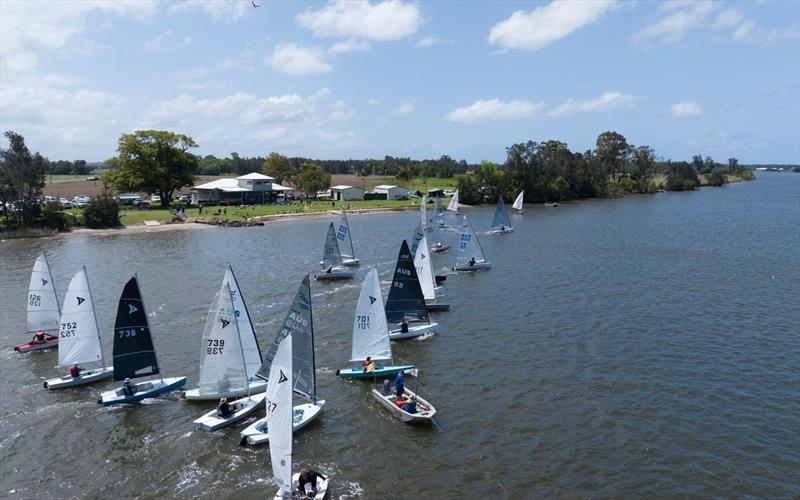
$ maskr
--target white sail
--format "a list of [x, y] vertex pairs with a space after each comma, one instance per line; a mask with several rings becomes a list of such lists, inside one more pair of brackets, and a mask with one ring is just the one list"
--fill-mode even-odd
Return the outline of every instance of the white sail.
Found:
[[342, 257], [354, 258], [354, 248], [352, 242], [352, 237], [350, 232], [349, 223], [344, 209], [343, 207], [341, 214], [336, 234]]
[[420, 209], [421, 225], [424, 230], [427, 224], [427, 195], [423, 195], [421, 199], [420, 205]]
[[516, 198], [512, 205], [513, 208], [519, 210], [523, 210], [523, 206], [524, 190], [522, 190]]
[[431, 300], [435, 299], [435, 292], [434, 290], [435, 284], [433, 271], [427, 243], [427, 239], [424, 235], [421, 239], [414, 255], [414, 265], [416, 269], [423, 295], [426, 300]]
[[238, 328], [234, 313], [234, 308], [229, 287], [226, 282], [216, 294], [209, 311], [202, 338], [200, 370], [198, 387], [200, 394], [214, 394], [225, 393], [247, 387], [246, 377]]
[[34, 265], [29, 286], [27, 305], [27, 328], [30, 333], [40, 330], [57, 330], [59, 327], [60, 309], [55, 290], [52, 276], [45, 256], [42, 252], [37, 258]]
[[342, 267], [342, 259], [333, 222], [331, 222], [327, 232], [322, 262], [323, 268], [334, 267]]
[[463, 216], [461, 230], [458, 245], [457, 265], [466, 265], [473, 257], [477, 263], [486, 261], [476, 235], [466, 216]]
[[448, 211], [458, 211], [458, 190], [456, 190], [448, 205], [446, 209]]
[[363, 282], [355, 314], [353, 330], [351, 361], [362, 361], [369, 357], [375, 360], [386, 360], [392, 358], [387, 323], [377, 270], [372, 268]]
[[292, 400], [292, 338], [291, 334], [282, 340], [272, 361], [266, 393], [267, 421], [269, 432], [269, 441], [270, 455], [274, 479], [280, 488], [280, 495], [284, 496], [291, 491], [292, 471], [292, 417], [293, 413]]
[[61, 327], [59, 337], [58, 350], [59, 366], [69, 366], [73, 363], [87, 363], [101, 361], [102, 357], [101, 343], [95, 314], [93, 301], [86, 273], [85, 266], [73, 276], [66, 293], [63, 310], [60, 319]]
[[253, 379], [258, 371], [262, 363], [262, 358], [252, 323], [242, 294], [240, 290], [236, 279], [231, 267], [229, 265], [224, 277], [223, 284], [228, 284], [231, 296], [238, 329], [241, 346], [244, 358], [246, 373], [248, 380]]

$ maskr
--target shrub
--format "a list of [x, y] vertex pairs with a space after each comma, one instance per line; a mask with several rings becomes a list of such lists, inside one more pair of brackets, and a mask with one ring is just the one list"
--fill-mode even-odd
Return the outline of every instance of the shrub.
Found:
[[121, 225], [119, 214], [119, 206], [115, 198], [106, 192], [91, 200], [85, 208], [83, 216], [85, 226], [91, 228], [117, 227]]

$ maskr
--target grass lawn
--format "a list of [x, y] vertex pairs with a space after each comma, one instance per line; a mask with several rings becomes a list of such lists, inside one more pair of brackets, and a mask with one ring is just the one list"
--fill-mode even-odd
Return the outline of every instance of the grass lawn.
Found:
[[425, 193], [429, 189], [438, 188], [456, 190], [456, 178], [429, 178], [425, 179], [421, 178], [414, 178], [408, 181], [402, 181], [394, 178], [394, 183], [399, 186], [407, 188], [412, 192], [420, 191], [420, 192]]

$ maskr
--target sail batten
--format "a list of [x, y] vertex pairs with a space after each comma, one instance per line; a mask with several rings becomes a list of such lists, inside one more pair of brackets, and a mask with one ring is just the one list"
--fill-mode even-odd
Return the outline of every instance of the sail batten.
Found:
[[74, 275], [68, 287], [61, 316], [58, 349], [59, 366], [69, 366], [73, 363], [86, 363], [102, 361], [102, 351], [93, 302], [85, 267]]
[[114, 380], [120, 380], [151, 375], [160, 373], [152, 339], [151, 332], [137, 278], [134, 276], [126, 283], [119, 301], [114, 331], [113, 358], [114, 369], [113, 376]]
[[40, 252], [34, 264], [29, 285], [27, 304], [27, 332], [58, 330], [61, 311], [54, 286], [54, 281], [45, 254]]
[[323, 268], [334, 267], [342, 267], [342, 259], [333, 222], [331, 222], [327, 232], [322, 262]]
[[388, 322], [399, 323], [404, 319], [411, 321], [429, 322], [427, 309], [414, 262], [414, 258], [410, 251], [407, 242], [403, 240], [398, 257], [397, 262], [385, 308]]

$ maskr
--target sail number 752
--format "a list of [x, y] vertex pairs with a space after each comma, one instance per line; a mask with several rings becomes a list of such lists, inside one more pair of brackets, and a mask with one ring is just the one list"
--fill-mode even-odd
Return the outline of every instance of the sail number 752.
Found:
[[207, 339], [208, 344], [207, 349], [207, 355], [219, 354], [223, 354], [224, 343], [225, 343], [224, 339]]

